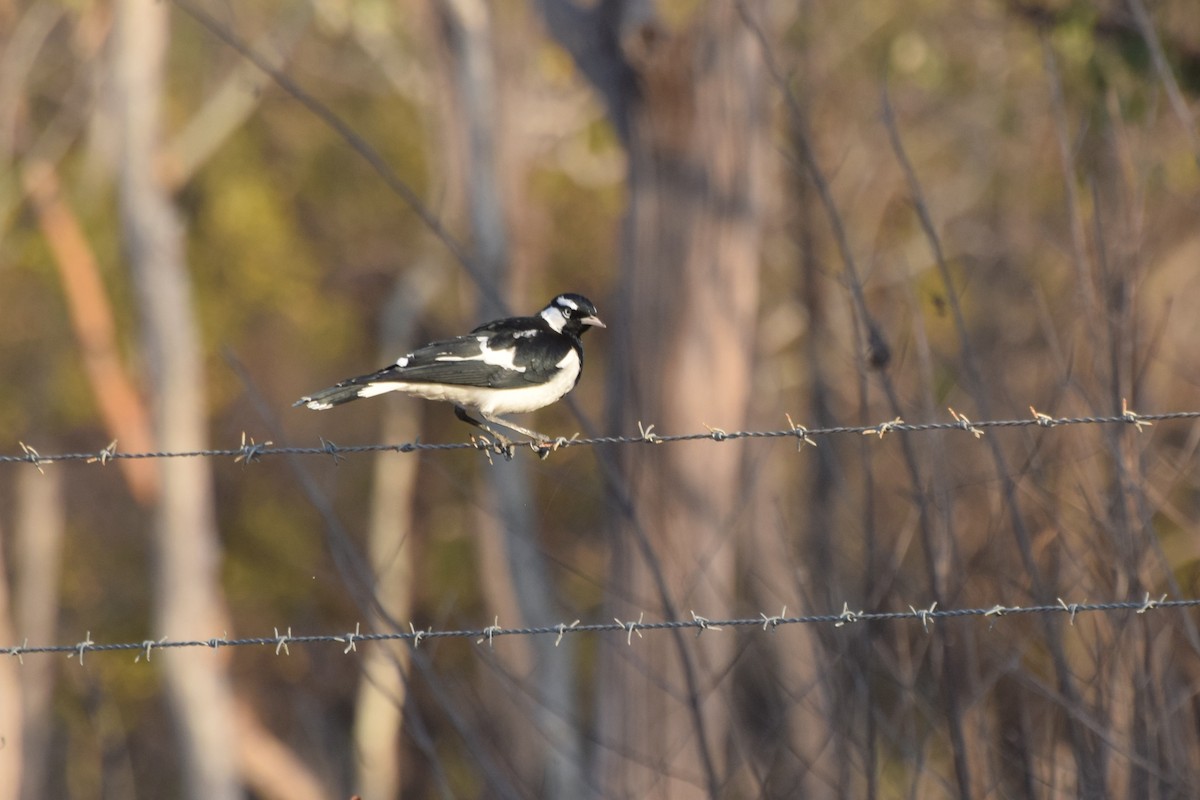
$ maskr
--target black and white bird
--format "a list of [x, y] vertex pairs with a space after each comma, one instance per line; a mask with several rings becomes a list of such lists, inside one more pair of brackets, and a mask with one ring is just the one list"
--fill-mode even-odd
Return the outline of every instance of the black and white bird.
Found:
[[421, 398], [452, 402], [459, 418], [490, 433], [501, 446], [509, 449], [512, 443], [486, 423], [507, 428], [546, 444], [551, 438], [504, 419], [498, 415], [533, 411], [554, 403], [574, 388], [579, 381], [583, 363], [582, 334], [590, 327], [606, 328], [592, 302], [580, 294], [566, 293], [556, 296], [537, 316], [499, 319], [479, 326], [466, 335], [427, 344], [377, 372], [345, 380], [297, 401], [294, 405], [321, 411], [354, 400], [396, 391]]

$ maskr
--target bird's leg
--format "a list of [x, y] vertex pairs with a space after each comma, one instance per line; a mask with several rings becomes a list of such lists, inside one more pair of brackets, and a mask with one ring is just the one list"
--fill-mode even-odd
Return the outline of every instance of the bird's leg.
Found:
[[514, 446], [510, 439], [504, 436], [487, 425], [471, 416], [464, 408], [455, 405], [455, 414], [461, 420], [481, 429], [490, 435], [494, 439], [494, 443], [499, 452], [506, 454], [511, 453]]
[[493, 414], [479, 413], [487, 421], [504, 427], [529, 437], [536, 443], [548, 443], [554, 440], [550, 437], [546, 435], [521, 426]]

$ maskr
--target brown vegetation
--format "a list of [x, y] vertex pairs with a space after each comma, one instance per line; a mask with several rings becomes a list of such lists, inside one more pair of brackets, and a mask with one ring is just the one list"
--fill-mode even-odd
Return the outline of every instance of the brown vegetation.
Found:
[[[282, 444], [465, 440], [450, 408], [389, 397], [315, 414], [289, 407], [305, 391], [382, 365], [413, 345], [506, 312], [531, 312], [561, 290], [591, 296], [609, 327], [589, 336], [581, 386], [533, 426], [569, 436], [783, 428], [947, 420], [950, 406], [974, 420], [1200, 409], [1200, 133], [1200, 20], [1187, 0], [792, 3], [599, 0], [253, 3], [136, 0], [67, 4], [0, 2], [0, 450], [179, 450], [236, 445], [243, 433]], [[0, 467], [0, 645], [106, 642], [339, 632], [553, 625], [561, 622], [832, 613], [1200, 596], [1198, 427], [1174, 420], [1150, 426], [1057, 426], [823, 438], [815, 449], [781, 438], [576, 448], [506, 461], [468, 450], [327, 458], [167, 459]], [[1190, 610], [817, 626], [543, 637], [326, 647], [159, 651], [139, 660], [116, 653], [0, 660], [0, 777], [0, 797], [339, 797], [1189, 797], [1200, 782], [1200, 631]]]

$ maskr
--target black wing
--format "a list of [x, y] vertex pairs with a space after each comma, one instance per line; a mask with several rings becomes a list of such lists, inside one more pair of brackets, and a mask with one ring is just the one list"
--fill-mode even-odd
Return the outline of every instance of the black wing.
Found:
[[502, 320], [482, 326], [469, 335], [431, 343], [409, 354], [396, 364], [370, 376], [371, 382], [396, 381], [489, 387], [498, 389], [517, 388], [546, 382], [555, 372], [558, 364], [574, 346], [572, 340], [530, 320]]

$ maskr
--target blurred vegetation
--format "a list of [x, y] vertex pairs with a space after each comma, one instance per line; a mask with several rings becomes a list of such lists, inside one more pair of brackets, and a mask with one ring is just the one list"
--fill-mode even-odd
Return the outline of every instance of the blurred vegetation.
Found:
[[[1200, 409], [1200, 224], [1196, 109], [1200, 106], [1200, 19], [1191, 0], [1148, 3], [1164, 54], [1192, 114], [1184, 121], [1173, 110], [1147, 45], [1125, 3], [1000, 0], [764, 4], [768, 40], [790, 77], [770, 87], [773, 149], [766, 193], [753, 423], [778, 429], [786, 412], [809, 425], [874, 423], [891, 416], [864, 364], [841, 259], [796, 156], [785, 91], [801, 102], [862, 276], [868, 307], [886, 333], [905, 420], [943, 419], [945, 405], [979, 417], [950, 303], [959, 302], [996, 417], [1116, 413], [1121, 397], [1141, 412]], [[205, 346], [212, 444], [233, 447], [243, 431], [282, 444], [375, 442], [384, 400], [318, 416], [288, 406], [307, 391], [380, 366], [381, 331], [396, 276], [430, 270], [441, 283], [413, 326], [413, 344], [475, 325], [475, 287], [460, 265], [353, 148], [275, 84], [252, 85], [253, 109], [176, 189]], [[111, 438], [98, 414], [52, 257], [18, 177], [31, 159], [49, 159], [100, 266], [128, 370], [138, 377], [138, 314], [123, 257], [101, 80], [111, 8], [98, 2], [69, 3], [41, 42], [21, 36], [41, 2], [0, 3], [5, 58], [28, 65], [0, 114], [11, 133], [0, 199], [0, 432], [9, 453], [23, 440], [46, 452], [100, 449]], [[1041, 567], [1067, 599], [1097, 601], [1160, 593], [1200, 595], [1199, 488], [1194, 427], [1162, 423], [1138, 437], [1091, 430], [992, 432], [1009, 460]], [[599, 103], [525, 2], [495, 5], [511, 174], [515, 311], [531, 311], [562, 289], [593, 295], [611, 329], [625, 201], [624, 156]], [[318, 2], [290, 51], [277, 55], [283, 70], [366, 139], [460, 239], [467, 239], [463, 201], [446, 160], [444, 63], [427, 13], [404, 4], [334, 2]], [[776, 442], [738, 442], [758, 483], [749, 497], [796, 545], [799, 612], [837, 612], [836, 604], [893, 610], [924, 602], [929, 578], [914, 532], [913, 490], [896, 440], [821, 443], [836, 472], [831, 529], [816, 530], [809, 515], [816, 457]], [[296, 474], [282, 458], [249, 465], [214, 461], [225, 587], [238, 635], [345, 631], [361, 616], [313, 507], [296, 489]], [[129, 767], [139, 796], [171, 797], [179, 775], [155, 672], [125, 656], [88, 656], [84, 668], [56, 664], [54, 790], [63, 796], [96, 797], [114, 758]], [[64, 474], [67, 512], [58, 640], [136, 641], [149, 636], [149, 520], [112, 467], [51, 465]], [[480, 626], [493, 618], [482, 588], [488, 569], [476, 544], [485, 462], [475, 453], [392, 455], [419, 461], [413, 615], [419, 627]], [[990, 460], [953, 437], [914, 440], [938, 503], [953, 606], [1015, 604], [1031, 597]], [[864, 672], [879, 725], [878, 796], [953, 796], [939, 685], [919, 628], [897, 626], [875, 634]], [[332, 786], [344, 786], [357, 664], [334, 649], [295, 648], [283, 659], [262, 648], [230, 655], [235, 685]], [[532, 464], [537, 535], [564, 607], [586, 620], [603, 608], [611, 503], [590, 452], [578, 448]], [[1054, 714], [1033, 698], [1056, 682], [1035, 621], [1003, 619], [993, 627], [947, 621], [977, 700], [994, 716], [996, 762], [1003, 761], [1017, 729], [1045, 742]], [[1134, 623], [1082, 620], [1063, 637], [1072, 670], [1081, 682], [1113, 680], [1102, 647], [1146, 646], [1145, 679], [1189, 705], [1200, 675], [1187, 634], [1149, 616]], [[182, 129], [243, 61], [185, 13], [173, 13], [167, 136]], [[489, 796], [487, 779], [418, 677], [411, 702], [430, 733], [452, 796]], [[372, 463], [361, 458], [305, 463], [354, 541], [364, 542]], [[940, 276], [881, 120], [884, 86], [946, 252], [953, 286]], [[429, 660], [466, 697], [476, 697], [489, 666], [469, 642], [431, 646]], [[247, 43], [270, 35], [289, 4], [215, 5], [208, 10]], [[589, 336], [587, 370], [574, 398], [586, 419], [600, 420], [611, 337]], [[420, 407], [423, 441], [452, 441], [467, 436], [447, 406]], [[419, 746], [405, 744], [412, 795], [434, 794], [439, 783]], [[580, 422], [565, 405], [538, 413], [535, 428], [571, 434]], [[595, 684], [594, 642], [582, 642], [580, 696]], [[698, 3], [660, 2], [667, 23], [684, 26]], [[818, 307], [805, 300], [805, 259], [816, 261]], [[0, 509], [16, 506], [11, 469], [0, 477]], [[757, 612], [748, 596], [705, 614]], [[978, 796], [1020, 796], [1022, 786], [1000, 782]], [[488, 740], [486, 699], [469, 719]], [[828, 390], [828, 417], [819, 420], [812, 389]], [[824, 632], [830, 653], [850, 658], [834, 631]], [[1182, 796], [1174, 773], [1163, 779], [1161, 796]], [[817, 546], [828, 548], [827, 571], [811, 569]], [[807, 345], [819, 336], [819, 379]], [[6, 546], [15, 521], [5, 512], [0, 521]], [[590, 697], [580, 700], [585, 722], [597, 714]], [[865, 527], [879, 537], [868, 556]]]

